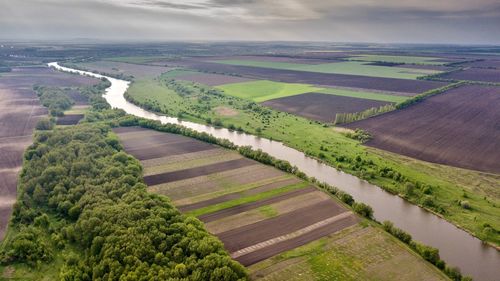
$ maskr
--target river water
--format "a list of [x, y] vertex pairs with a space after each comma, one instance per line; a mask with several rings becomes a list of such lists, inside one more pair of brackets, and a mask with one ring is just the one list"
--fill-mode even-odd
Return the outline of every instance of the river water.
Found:
[[445, 220], [427, 211], [383, 190], [379, 187], [371, 184], [354, 176], [339, 171], [312, 158], [306, 156], [302, 152], [286, 146], [281, 143], [252, 135], [185, 121], [180, 121], [176, 118], [159, 115], [145, 110], [125, 100], [124, 94], [128, 87], [130, 82], [109, 77], [98, 74], [62, 67], [55, 62], [48, 65], [62, 71], [72, 72], [93, 77], [108, 79], [111, 83], [104, 97], [113, 108], [119, 108], [132, 115], [153, 120], [157, 120], [163, 123], [172, 123], [182, 125], [200, 132], [205, 132], [219, 138], [225, 138], [237, 145], [248, 145], [256, 149], [260, 149], [279, 159], [286, 160], [308, 175], [338, 188], [352, 195], [356, 201], [364, 202], [372, 207], [374, 211], [374, 217], [379, 221], [389, 220], [396, 226], [411, 234], [415, 240], [439, 249], [441, 258], [450, 265], [459, 267], [463, 274], [472, 276], [474, 280], [485, 281], [500, 281], [500, 252]]

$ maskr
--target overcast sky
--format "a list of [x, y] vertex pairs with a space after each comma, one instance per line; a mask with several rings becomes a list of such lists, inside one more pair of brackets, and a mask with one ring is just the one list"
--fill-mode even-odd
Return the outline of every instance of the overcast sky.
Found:
[[81, 38], [123, 40], [272, 40], [288, 40], [349, 42], [452, 43], [479, 44], [500, 44], [500, 1], [495, 0], [276, 0], [87, 0], [0, 0], [0, 39], [70, 39]]

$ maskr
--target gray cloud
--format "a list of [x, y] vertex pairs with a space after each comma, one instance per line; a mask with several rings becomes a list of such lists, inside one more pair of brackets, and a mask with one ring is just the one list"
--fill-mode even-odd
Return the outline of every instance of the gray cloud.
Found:
[[386, 42], [471, 43], [500, 43], [500, 5], [497, 0], [439, 0], [409, 0], [405, 1], [389, 0], [355, 0], [349, 1], [331, 0], [327, 1], [321, 0], [166, 0], [28, 0], [20, 1], [0, 0], [0, 38], [9, 39], [60, 39], [83, 38], [137, 40], [280, 40]]

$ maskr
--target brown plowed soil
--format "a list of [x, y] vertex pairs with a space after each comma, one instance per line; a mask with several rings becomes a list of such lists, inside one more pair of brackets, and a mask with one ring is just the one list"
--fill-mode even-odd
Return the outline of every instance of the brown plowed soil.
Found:
[[84, 118], [84, 114], [69, 114], [61, 117], [58, 117], [56, 123], [58, 125], [73, 125], [78, 124], [79, 121]]
[[300, 95], [292, 96], [266, 101], [261, 104], [268, 106], [277, 110], [290, 113], [314, 120], [325, 122], [334, 122], [336, 113], [350, 113], [359, 112], [374, 107], [379, 107], [388, 104], [387, 102], [377, 101], [372, 100], [338, 96], [318, 93], [308, 93]]
[[308, 243], [353, 225], [357, 223], [360, 220], [355, 216], [350, 216], [330, 224], [328, 224], [317, 229], [295, 238], [291, 239], [263, 248], [242, 256], [234, 258], [243, 265], [247, 266], [251, 265], [268, 258], [285, 251], [290, 250]]
[[212, 145], [192, 140], [193, 141], [181, 142], [173, 144], [169, 143], [148, 147], [135, 149], [127, 149], [127, 152], [131, 154], [135, 157], [140, 160], [144, 160], [157, 158], [166, 156], [177, 155], [187, 153], [212, 149]]
[[491, 82], [500, 83], [500, 70], [496, 69], [476, 68], [469, 68], [461, 71], [458, 71], [443, 75], [442, 78], [448, 79], [463, 80], [479, 81], [486, 82]]
[[344, 208], [330, 200], [326, 200], [320, 203], [294, 211], [266, 220], [221, 233], [217, 235], [224, 244], [226, 249], [230, 252], [234, 252], [267, 240], [293, 232], [346, 211]]
[[207, 200], [191, 204], [176, 207], [182, 212], [186, 212], [205, 207], [216, 204], [250, 195], [256, 194], [270, 190], [281, 187], [286, 186], [300, 182], [297, 178], [291, 178], [293, 179], [288, 179], [271, 183], [248, 190], [241, 192], [232, 193]]
[[489, 59], [487, 60], [486, 60], [474, 62], [464, 64], [464, 66], [482, 68], [491, 68], [500, 69], [500, 60]]
[[247, 203], [224, 209], [215, 212], [202, 215], [197, 218], [206, 223], [214, 221], [230, 216], [237, 214], [260, 207], [264, 206], [278, 202], [301, 195], [309, 193], [316, 191], [316, 188], [312, 187], [304, 188], [287, 192], [273, 197], [268, 198], [253, 202]]
[[218, 73], [237, 74], [247, 78], [260, 79], [265, 79], [283, 82], [294, 83], [301, 83], [330, 86], [351, 87], [363, 89], [370, 89], [393, 92], [413, 93], [418, 94], [436, 88], [444, 86], [449, 83], [430, 81], [402, 79], [382, 78], [361, 76], [337, 74], [317, 73], [301, 71], [287, 70], [282, 70], [266, 68], [243, 66], [238, 66], [196, 61], [183, 60], [176, 62], [187, 67], [204, 71], [213, 71]]
[[254, 165], [255, 161], [244, 158], [233, 160], [198, 167], [164, 173], [152, 175], [144, 177], [145, 183], [150, 186], [164, 183], [186, 179], [216, 173], [239, 168], [247, 166]]
[[442, 94], [428, 98], [422, 102], [402, 110], [395, 111], [357, 122], [349, 124], [345, 127], [353, 128], [361, 128], [373, 134], [373, 139], [367, 145], [427, 161], [470, 169], [496, 173], [500, 173], [500, 87], [486, 87], [469, 85], [454, 89]]

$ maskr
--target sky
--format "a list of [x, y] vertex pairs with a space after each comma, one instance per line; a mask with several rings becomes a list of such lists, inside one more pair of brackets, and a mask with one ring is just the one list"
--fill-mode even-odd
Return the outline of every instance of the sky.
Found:
[[0, 40], [63, 40], [84, 39], [147, 41], [210, 41], [214, 40], [229, 41], [318, 41], [341, 42], [411, 43], [496, 44], [500, 44], [500, 1], [495, 0], [224, 0], [22, 0], [0, 0]]

